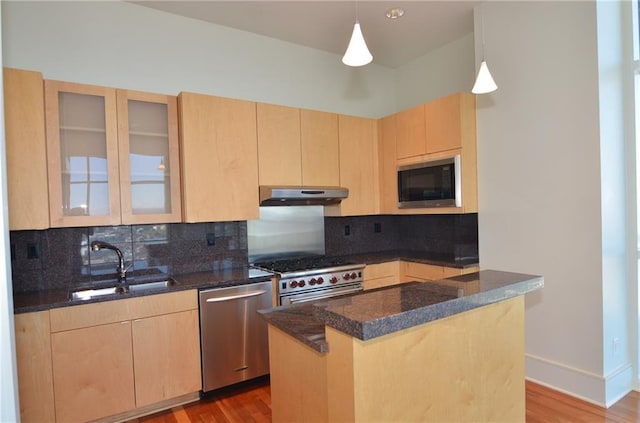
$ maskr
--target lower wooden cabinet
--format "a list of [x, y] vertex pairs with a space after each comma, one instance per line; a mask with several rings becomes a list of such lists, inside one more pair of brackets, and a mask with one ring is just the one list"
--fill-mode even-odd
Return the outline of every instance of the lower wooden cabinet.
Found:
[[[376, 264], [367, 265], [364, 270], [364, 278], [363, 282], [364, 290], [372, 289], [413, 281], [436, 281], [454, 276], [475, 272], [479, 270], [479, 267], [462, 268], [458, 268], [405, 261], [394, 261]], [[465, 289], [469, 289], [469, 283], [457, 283], [452, 282], [444, 282], [445, 285], [465, 287]]]
[[383, 263], [367, 265], [364, 270], [363, 286], [365, 290], [373, 289], [400, 283], [401, 281], [399, 277], [399, 261], [392, 261]]
[[51, 334], [56, 420], [60, 422], [84, 422], [125, 412], [135, 407], [131, 329], [131, 321], [121, 322], [78, 329]]
[[136, 387], [135, 388], [136, 406], [140, 407], [201, 390], [198, 310], [189, 310], [181, 312], [135, 320], [132, 323], [133, 350]]
[[418, 281], [436, 281], [442, 279], [478, 271], [480, 267], [458, 268], [420, 263], [404, 261], [402, 261], [400, 267], [400, 279], [405, 282], [417, 280]]
[[55, 420], [54, 398], [53, 387], [49, 311], [42, 311], [15, 315], [15, 334], [21, 421], [27, 423], [51, 422]]
[[123, 420], [173, 406], [191, 396], [196, 400], [201, 387], [200, 352], [197, 290], [184, 291], [54, 309], [44, 312], [15, 315], [16, 338], [22, 422], [42, 422], [47, 421], [70, 422], [94, 420], [114, 416], [114, 420]]

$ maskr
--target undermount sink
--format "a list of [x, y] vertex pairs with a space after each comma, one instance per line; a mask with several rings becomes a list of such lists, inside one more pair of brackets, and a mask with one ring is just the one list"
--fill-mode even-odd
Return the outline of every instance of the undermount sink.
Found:
[[70, 297], [71, 301], [82, 300], [88, 300], [113, 295], [123, 295], [128, 293], [141, 292], [152, 290], [162, 289], [177, 285], [177, 282], [171, 278], [159, 281], [145, 282], [136, 284], [112, 286], [111, 287], [83, 289], [71, 292]]

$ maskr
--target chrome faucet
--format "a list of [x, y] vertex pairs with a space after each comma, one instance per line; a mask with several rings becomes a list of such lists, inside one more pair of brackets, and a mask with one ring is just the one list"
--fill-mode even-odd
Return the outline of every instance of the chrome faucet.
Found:
[[112, 250], [117, 254], [119, 261], [118, 267], [116, 269], [117, 274], [119, 283], [126, 283], [126, 273], [129, 268], [125, 268], [124, 257], [122, 252], [120, 249], [113, 245], [103, 241], [93, 241], [91, 244], [91, 249], [94, 251], [98, 251], [102, 249], [108, 249]]

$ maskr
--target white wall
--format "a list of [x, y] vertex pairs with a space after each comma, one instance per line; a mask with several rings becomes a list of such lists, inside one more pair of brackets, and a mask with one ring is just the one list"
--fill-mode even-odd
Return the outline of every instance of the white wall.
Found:
[[[0, 422], [19, 422], [18, 388], [15, 361], [15, 344], [11, 274], [10, 259], [8, 252], [9, 236], [7, 220], [8, 214], [6, 190], [5, 132], [4, 127], [4, 111], [3, 102], [0, 100], [0, 195], [2, 199], [2, 208], [0, 212]], [[3, 85], [0, 79], [0, 99], [3, 98]], [[0, 18], [4, 11], [0, 4]], [[0, 57], [0, 68], [3, 62]]]
[[397, 111], [402, 110], [457, 92], [463, 91], [470, 92], [475, 79], [474, 48], [474, 34], [470, 33], [466, 36], [448, 44], [396, 69], [395, 76]]
[[376, 118], [395, 112], [393, 69], [373, 64], [362, 68], [350, 68], [343, 65], [340, 56], [274, 39], [182, 17], [124, 2], [10, 2], [2, 2], [6, 9], [3, 18], [4, 66], [42, 71], [46, 79], [55, 79], [176, 95], [182, 90]]
[[[545, 288], [526, 298], [526, 333], [527, 377], [600, 404], [609, 404], [612, 398], [629, 390], [630, 360], [625, 351], [630, 332], [626, 324], [627, 310], [624, 262], [619, 261], [624, 254], [624, 238], [620, 252], [619, 234], [625, 220], [618, 209], [624, 206], [624, 188], [617, 188], [624, 173], [620, 159], [622, 140], [617, 132], [607, 135], [600, 128], [599, 89], [596, 2], [560, 2], [488, 2], [479, 7], [484, 20], [488, 65], [499, 87], [495, 93], [478, 97], [479, 249], [482, 267], [542, 274], [545, 278]], [[610, 345], [613, 337], [619, 338], [621, 354], [612, 361]], [[476, 40], [477, 62], [482, 48]], [[614, 116], [618, 111], [614, 108], [608, 116]], [[480, 23], [476, 12], [477, 29]]]

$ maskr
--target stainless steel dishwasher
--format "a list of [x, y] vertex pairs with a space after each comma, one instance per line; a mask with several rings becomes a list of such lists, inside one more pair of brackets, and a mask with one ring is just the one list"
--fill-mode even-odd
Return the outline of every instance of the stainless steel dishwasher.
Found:
[[201, 328], [201, 342], [203, 385], [203, 391], [205, 392], [264, 375], [269, 373], [268, 339], [267, 324], [258, 314], [258, 310], [272, 307], [272, 282], [260, 283], [200, 291], [199, 297]]

